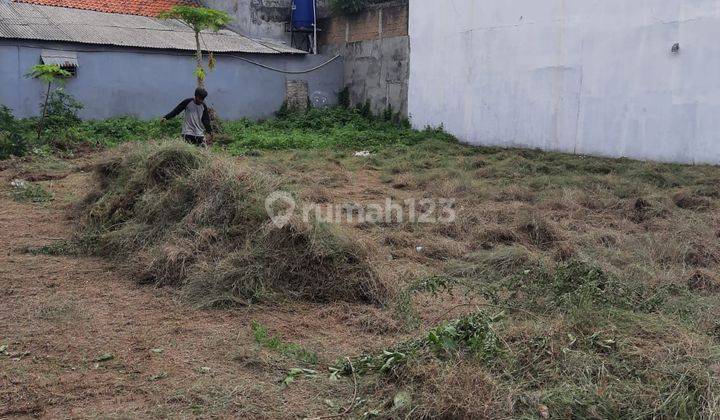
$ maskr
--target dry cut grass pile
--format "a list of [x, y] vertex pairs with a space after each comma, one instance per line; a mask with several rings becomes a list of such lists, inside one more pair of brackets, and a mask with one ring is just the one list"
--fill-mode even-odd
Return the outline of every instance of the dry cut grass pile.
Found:
[[265, 209], [265, 197], [280, 187], [273, 177], [199, 150], [182, 142], [167, 142], [158, 144], [128, 145], [117, 150], [113, 157], [97, 167], [98, 188], [81, 205], [87, 226], [82, 238], [83, 245], [98, 254], [117, 258], [128, 263], [140, 283], [177, 286], [188, 299], [203, 306], [242, 304], [282, 297], [289, 297], [314, 301], [336, 301], [383, 303], [390, 293], [371, 264], [372, 248], [350, 238], [347, 233], [339, 228], [318, 222], [303, 223], [294, 218], [285, 228], [277, 229], [270, 221]]

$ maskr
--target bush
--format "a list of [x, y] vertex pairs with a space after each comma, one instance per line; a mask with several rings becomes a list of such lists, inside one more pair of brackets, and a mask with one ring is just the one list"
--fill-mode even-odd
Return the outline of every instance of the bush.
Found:
[[5, 106], [0, 106], [0, 159], [6, 159], [11, 156], [23, 156], [27, 151], [28, 147], [27, 143], [21, 134], [21, 130], [19, 122], [14, 117], [9, 108]]
[[49, 131], [55, 131], [67, 129], [78, 125], [81, 121], [77, 113], [84, 108], [84, 105], [78, 101], [71, 95], [65, 92], [62, 88], [58, 88], [51, 93], [48, 100], [46, 120], [45, 125], [45, 129]]

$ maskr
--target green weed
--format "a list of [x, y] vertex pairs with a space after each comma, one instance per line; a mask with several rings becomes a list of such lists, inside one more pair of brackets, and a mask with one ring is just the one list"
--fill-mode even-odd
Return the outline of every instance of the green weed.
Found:
[[70, 241], [63, 241], [56, 241], [51, 244], [38, 247], [28, 247], [22, 250], [23, 252], [28, 253], [34, 255], [46, 255], [50, 256], [69, 255], [75, 255], [79, 252], [76, 244]]
[[452, 358], [462, 354], [470, 355], [481, 360], [489, 360], [502, 355], [501, 340], [496, 331], [497, 325], [504, 317], [502, 313], [491, 316], [482, 311], [478, 311], [464, 317], [444, 323], [432, 329], [424, 336], [414, 340], [408, 341], [374, 355], [364, 355], [335, 366], [335, 371], [345, 375], [351, 375], [354, 369], [356, 373], [363, 375], [377, 373], [387, 374], [392, 372], [414, 359], [438, 358], [443, 359]]
[[53, 194], [45, 189], [42, 185], [26, 183], [15, 188], [12, 193], [14, 200], [18, 202], [23, 202], [42, 203], [51, 201], [53, 198]]
[[294, 358], [299, 361], [313, 365], [317, 365], [318, 361], [318, 357], [317, 353], [308, 350], [297, 344], [285, 342], [279, 337], [270, 335], [266, 327], [256, 321], [252, 321], [251, 327], [254, 339], [257, 343], [263, 347], [276, 352], [286, 357]]

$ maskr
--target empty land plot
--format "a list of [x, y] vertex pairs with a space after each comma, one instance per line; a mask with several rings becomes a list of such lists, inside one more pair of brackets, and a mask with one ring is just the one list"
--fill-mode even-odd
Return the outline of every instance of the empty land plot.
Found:
[[[489, 417], [713, 417], [718, 415], [720, 250], [720, 169], [460, 145], [442, 132], [392, 128], [403, 141], [386, 140], [383, 126], [357, 125], [353, 116], [328, 127], [301, 119], [235, 126], [232, 136], [212, 153], [202, 153], [175, 143], [143, 145], [117, 151], [62, 162], [53, 173], [36, 160], [15, 161], [3, 169], [2, 228], [8, 233], [1, 271], [7, 283], [2, 301], [2, 414], [11, 415], [265, 416], [272, 418], [347, 414], [351, 416], [476, 418]], [[371, 220], [366, 216], [389, 199], [424, 215], [432, 204], [445, 199], [457, 217], [450, 223], [424, 223], [407, 217]], [[297, 199], [296, 220], [288, 227], [273, 230], [263, 211], [263, 197], [278, 188]], [[7, 184], [18, 175], [28, 179], [35, 173], [54, 174], [31, 182], [48, 193], [43, 200], [26, 200]], [[304, 205], [343, 210], [340, 220], [303, 222], [300, 211]], [[105, 185], [86, 172], [90, 162], [104, 164]], [[363, 136], [372, 138], [369, 156], [356, 156]], [[276, 142], [278, 129], [292, 133]], [[338, 116], [323, 115], [323, 125]], [[354, 139], [343, 147], [343, 135]]]

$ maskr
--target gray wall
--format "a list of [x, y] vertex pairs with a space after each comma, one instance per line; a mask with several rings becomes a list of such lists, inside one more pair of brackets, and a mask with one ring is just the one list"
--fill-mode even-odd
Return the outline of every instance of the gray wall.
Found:
[[[463, 140], [475, 144], [529, 147], [597, 155], [680, 162], [720, 164], [720, 2], [716, 0], [574, 0], [522, 0], [508, 1], [486, 0], [445, 0], [441, 6], [434, 0], [410, 0], [411, 70], [410, 74], [409, 109], [414, 127], [441, 125]], [[675, 42], [681, 44], [678, 54], [670, 51]]]
[[369, 100], [373, 113], [382, 113], [390, 104], [395, 112], [400, 112], [402, 116], [407, 116], [409, 59], [409, 37], [393, 37], [373, 40], [360, 41], [343, 44], [327, 45], [320, 50], [328, 55], [338, 53], [342, 55], [345, 63], [344, 72], [344, 82], [349, 91], [352, 105], [362, 104]]
[[[202, 0], [201, 2], [204, 6], [225, 11], [230, 14], [233, 20], [229, 26], [237, 32], [250, 37], [262, 39], [270, 39], [290, 45], [290, 35], [288, 31], [291, 13], [291, 0]], [[318, 0], [318, 18], [328, 16], [328, 11], [325, 0]]]
[[229, 26], [237, 32], [250, 37], [272, 39], [282, 41], [289, 44], [290, 38], [286, 31], [286, 22], [289, 22], [291, 13], [290, 0], [202, 0], [204, 6], [228, 12], [234, 20]]
[[[66, 84], [65, 89], [85, 105], [80, 117], [87, 119], [103, 119], [111, 117], [129, 115], [145, 119], [159, 117], [170, 111], [180, 100], [192, 96], [195, 86], [193, 57], [176, 52], [60, 44], [36, 43], [24, 41], [0, 40], [0, 103], [11, 108], [17, 117], [36, 116], [45, 90], [42, 82], [24, 77], [32, 66], [40, 63], [41, 48], [60, 48], [78, 52], [79, 67], [77, 76]], [[238, 119], [244, 117], [256, 119], [268, 117], [281, 107], [285, 97], [286, 80], [308, 80], [310, 96], [319, 104], [324, 97], [329, 105], [337, 104], [337, 95], [343, 84], [343, 60], [337, 60], [318, 70], [303, 75], [288, 75], [272, 71], [218, 54], [216, 69], [208, 74], [206, 85], [210, 95], [208, 101], [224, 119]], [[327, 56], [297, 55], [246, 55], [240, 56], [278, 68], [295, 71], [309, 69], [327, 60]]]

